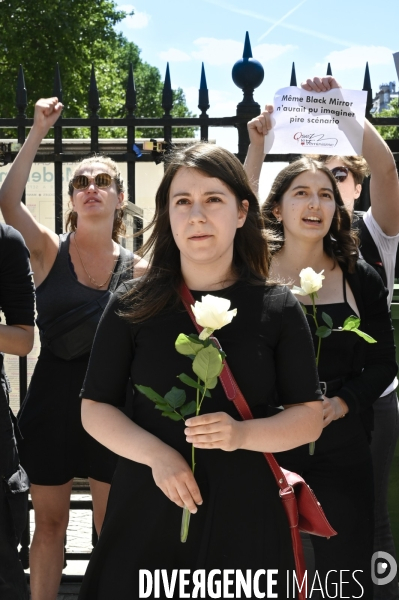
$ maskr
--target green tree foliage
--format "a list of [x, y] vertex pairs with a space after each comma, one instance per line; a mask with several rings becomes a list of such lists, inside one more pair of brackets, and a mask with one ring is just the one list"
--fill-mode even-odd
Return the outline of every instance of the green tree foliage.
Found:
[[[94, 63], [101, 106], [99, 113], [101, 117], [122, 117], [125, 113], [124, 106], [129, 64], [133, 64], [137, 94], [136, 116], [159, 117], [163, 114], [161, 102], [163, 84], [158, 69], [141, 60], [139, 48], [115, 30], [115, 26], [126, 16], [126, 12], [117, 10], [114, 0], [0, 0], [0, 116], [11, 117], [16, 115], [15, 101], [16, 85], [19, 64], [23, 65], [28, 98], [27, 114], [32, 114], [34, 103], [38, 98], [52, 95], [56, 62], [60, 66], [65, 117], [84, 117], [88, 115], [88, 94], [91, 66]], [[174, 107], [171, 113], [181, 116], [192, 116], [186, 105], [184, 93], [180, 88], [174, 91]], [[121, 137], [125, 135], [125, 129], [101, 129], [101, 137]], [[83, 130], [64, 130], [64, 135], [70, 137], [85, 137], [88, 133]], [[138, 132], [138, 136], [162, 136], [161, 130], [146, 130]], [[193, 129], [178, 129], [179, 137], [193, 137]]]
[[[389, 109], [382, 110], [380, 113], [374, 115], [376, 124], [378, 121], [378, 117], [399, 117], [399, 100], [396, 98], [391, 101]], [[387, 140], [392, 139], [399, 139], [399, 126], [376, 126], [376, 128], [382, 137]]]

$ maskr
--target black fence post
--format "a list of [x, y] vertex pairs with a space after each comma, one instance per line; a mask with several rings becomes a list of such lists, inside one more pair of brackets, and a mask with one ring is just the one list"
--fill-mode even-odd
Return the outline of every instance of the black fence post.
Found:
[[366, 118], [369, 119], [371, 118], [371, 111], [373, 104], [373, 99], [371, 83], [368, 61], [366, 64], [364, 80], [363, 87], [363, 91], [367, 91], [366, 114]]
[[[173, 93], [171, 85], [171, 80], [170, 76], [169, 63], [167, 63], [165, 78], [162, 95], [162, 107], [165, 111], [163, 117], [164, 119], [168, 121], [172, 118], [170, 114], [173, 107]], [[164, 126], [164, 139], [166, 143], [170, 146], [172, 137], [172, 127], [169, 123]]]
[[[127, 127], [127, 154], [133, 156], [134, 152], [133, 147], [135, 143], [135, 127], [132, 122], [134, 120], [135, 116], [134, 112], [137, 106], [137, 98], [134, 78], [133, 65], [130, 63], [126, 93], [126, 100], [125, 107], [127, 111], [128, 124]], [[136, 178], [135, 167], [135, 161], [127, 161], [127, 181], [128, 201], [129, 199], [134, 205], [136, 201], [135, 192], [135, 182]]]
[[[18, 138], [18, 143], [22, 144], [25, 142], [26, 134], [26, 130], [24, 122], [26, 118], [27, 97], [27, 93], [22, 65], [20, 65], [18, 74], [16, 96], [16, 106], [18, 110], [18, 114], [17, 118], [18, 124], [17, 132]], [[20, 397], [20, 406], [27, 392], [27, 357], [19, 357], [19, 375]], [[25, 205], [26, 202], [26, 192], [24, 191], [21, 200]]]
[[[92, 65], [88, 98], [88, 106], [91, 112], [91, 118], [98, 118], [98, 112], [100, 108], [100, 103], [98, 90], [96, 80], [95, 74], [94, 65]], [[98, 125], [91, 125], [91, 153], [98, 153], [99, 149], [99, 129]]]
[[[27, 92], [25, 84], [24, 73], [22, 65], [20, 65], [17, 79], [16, 98], [16, 107], [18, 110], [17, 120], [18, 124], [17, 129], [17, 133], [18, 143], [23, 144], [26, 138], [26, 130], [24, 122], [26, 118], [27, 98]], [[29, 568], [29, 545], [30, 547], [29, 511], [28, 510], [27, 520], [27, 524], [21, 538], [21, 548], [19, 554], [20, 559], [24, 568]], [[19, 357], [19, 401], [21, 406], [27, 391], [27, 357]], [[26, 205], [26, 191], [24, 190], [21, 200]]]
[[292, 66], [290, 82], [290, 86], [296, 87], [297, 85], [297, 80], [296, 75], [295, 64], [293, 61]]
[[[204, 63], [202, 63], [200, 85], [199, 92], [198, 107], [201, 111], [200, 118], [210, 118], [206, 113], [210, 106], [209, 101], [209, 94], [207, 86], [206, 78], [205, 74]], [[200, 136], [201, 140], [208, 141], [209, 129], [208, 125], [201, 125]]]
[[[54, 125], [54, 152], [55, 156], [54, 171], [54, 182], [55, 204], [55, 234], [60, 235], [63, 231], [63, 166], [60, 160], [56, 161], [61, 157], [63, 151], [62, 144], [62, 116], [60, 116]], [[57, 97], [59, 102], [63, 102], [63, 95], [59, 65], [57, 62], [55, 73], [53, 95]]]
[[[260, 62], [252, 58], [252, 52], [248, 32], [246, 34], [243, 54], [243, 58], [237, 61], [234, 65], [232, 71], [232, 78], [237, 87], [243, 90], [244, 94], [243, 100], [238, 104], [236, 113], [238, 117], [244, 117], [247, 122], [258, 115], [260, 112], [260, 105], [254, 101], [253, 95], [254, 89], [262, 83], [264, 76], [264, 70]], [[249, 137], [246, 123], [241, 123], [237, 125], [238, 133], [238, 157], [241, 162], [244, 162], [247, 152], [249, 144]]]

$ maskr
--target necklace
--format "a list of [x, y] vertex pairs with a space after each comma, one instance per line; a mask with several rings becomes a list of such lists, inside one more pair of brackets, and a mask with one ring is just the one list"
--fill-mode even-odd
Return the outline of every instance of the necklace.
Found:
[[112, 270], [109, 274], [106, 280], [103, 284], [98, 284], [94, 278], [89, 274], [86, 268], [81, 255], [77, 244], [76, 236], [76, 232], [75, 230], [74, 238], [74, 242], [80, 261], [85, 272], [91, 282], [99, 289], [103, 288], [109, 281], [110, 280], [112, 276], [114, 271]]

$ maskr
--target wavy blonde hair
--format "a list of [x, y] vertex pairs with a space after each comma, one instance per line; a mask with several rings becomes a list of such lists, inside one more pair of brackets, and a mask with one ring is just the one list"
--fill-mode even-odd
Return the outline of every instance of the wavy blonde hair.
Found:
[[[119, 169], [117, 163], [107, 156], [97, 155], [84, 159], [76, 164], [68, 184], [68, 193], [71, 202], [73, 195], [73, 189], [72, 181], [76, 173], [83, 167], [99, 163], [109, 168], [113, 174], [118, 193], [125, 193], [125, 188], [124, 183]], [[112, 239], [118, 244], [120, 240], [120, 236], [126, 235], [126, 228], [123, 219], [126, 205], [128, 200], [124, 199], [122, 206], [115, 211], [112, 233]], [[66, 231], [73, 232], [77, 230], [78, 215], [70, 206], [65, 213], [65, 225]]]

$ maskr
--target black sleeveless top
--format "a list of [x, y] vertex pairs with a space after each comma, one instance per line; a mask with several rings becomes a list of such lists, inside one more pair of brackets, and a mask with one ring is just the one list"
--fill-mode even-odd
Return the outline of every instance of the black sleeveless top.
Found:
[[[321, 382], [326, 382], [329, 389], [325, 392], [328, 397], [335, 395], [335, 392], [342, 387], [343, 383], [354, 376], [356, 357], [362, 343], [361, 338], [352, 332], [346, 331], [334, 331], [327, 337], [321, 339], [320, 354], [318, 368], [319, 377]], [[325, 325], [322, 317], [322, 313], [326, 313], [332, 320], [334, 330], [342, 327], [346, 319], [352, 315], [357, 316], [354, 310], [348, 303], [346, 293], [345, 276], [343, 273], [343, 291], [344, 301], [342, 302], [316, 305], [316, 315], [319, 326]], [[319, 337], [315, 335], [316, 327], [312, 316], [314, 308], [310, 305], [306, 305], [307, 313], [307, 318], [314, 342], [315, 352], [317, 356]]]
[[[79, 282], [71, 268], [69, 252], [70, 240], [70, 232], [59, 235], [59, 250], [55, 261], [47, 277], [38, 287], [36, 291], [37, 323], [40, 330], [44, 330], [59, 317], [72, 310], [104, 295], [107, 290], [97, 290], [89, 287]], [[120, 246], [120, 254], [108, 287], [115, 288], [124, 281], [133, 279], [133, 254]]]

